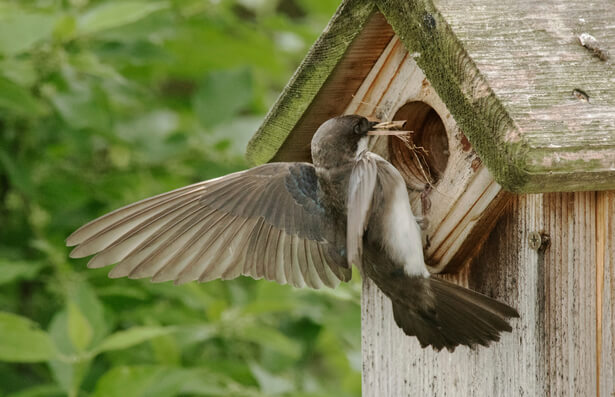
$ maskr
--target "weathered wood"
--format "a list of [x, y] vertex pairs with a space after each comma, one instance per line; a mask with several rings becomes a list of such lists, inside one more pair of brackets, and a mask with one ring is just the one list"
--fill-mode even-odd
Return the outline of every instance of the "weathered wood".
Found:
[[[508, 190], [520, 192], [534, 192], [615, 189], [615, 26], [612, 22], [615, 11], [615, 3], [607, 1], [597, 2], [550, 0], [537, 4], [533, 1], [504, 2], [496, 0], [478, 0], [462, 7], [454, 0], [346, 0], [293, 77], [248, 147], [248, 158], [255, 163], [275, 160], [307, 160], [309, 138], [320, 122], [346, 107], [360, 76], [381, 53], [393, 29], [427, 77], [498, 183]], [[343, 63], [355, 44], [362, 46], [354, 61]], [[361, 30], [374, 39], [372, 44], [359, 38]], [[371, 18], [378, 9], [387, 19]]]
[[[432, 128], [424, 134], [437, 133], [443, 134], [448, 143], [447, 156], [442, 158], [443, 164], [438, 180], [431, 185], [420, 172], [429, 173], [429, 169], [418, 170], [393, 162], [400, 170], [419, 174], [405, 178], [414, 189], [410, 193], [413, 210], [425, 219], [426, 228], [424, 232], [426, 261], [433, 272], [452, 271], [464, 265], [478, 249], [495, 223], [509, 196], [498, 185], [475, 153], [443, 102], [414, 60], [396, 36], [385, 49], [357, 91], [344, 113], [349, 114], [360, 114], [370, 118], [389, 120], [400, 118], [398, 110], [408, 103], [419, 103], [436, 112], [440, 119], [442, 131]], [[371, 149], [387, 158], [391, 157], [390, 146], [384, 142], [400, 139], [396, 137], [379, 137], [372, 140]], [[399, 158], [411, 162], [414, 155], [429, 159], [439, 153], [413, 151], [402, 146], [400, 150], [406, 150], [408, 154]], [[415, 129], [424, 126], [419, 122], [415, 127], [410, 121], [406, 126], [417, 134], [423, 132]]]
[[[532, 192], [609, 189], [615, 187], [615, 89], [615, 69], [610, 64], [597, 58], [579, 43], [577, 30], [579, 18], [587, 18], [584, 27], [602, 31], [600, 40], [607, 49], [615, 43], [615, 26], [610, 22], [615, 14], [615, 3], [601, 2], [597, 5], [588, 2], [551, 0], [536, 6], [536, 2], [524, 1], [511, 3], [494, 0], [479, 0], [466, 7], [459, 7], [459, 2], [449, 0], [427, 1], [380, 0], [375, 2], [409, 50], [420, 54], [417, 61], [497, 181], [506, 189], [521, 192]], [[596, 92], [594, 100], [584, 101], [572, 93], [576, 89]]]
[[552, 395], [587, 396], [596, 395], [597, 376], [596, 359], [597, 350], [596, 327], [596, 252], [597, 248], [596, 231], [596, 193], [589, 192], [545, 195], [543, 199], [544, 210], [543, 223], [551, 238], [551, 246], [545, 253], [545, 314], [543, 318], [545, 331], [544, 342], [548, 349], [545, 359], [546, 381], [547, 391]]
[[310, 143], [313, 135], [318, 127], [325, 121], [343, 113], [346, 107], [385, 47], [390, 41], [393, 36], [393, 32], [380, 13], [375, 12], [368, 19], [364, 27], [351, 44], [312, 102], [293, 129], [293, 133], [286, 139], [271, 161], [311, 161]]
[[597, 270], [596, 274], [597, 292], [596, 296], [597, 324], [597, 343], [599, 350], [597, 357], [600, 397], [613, 397], [615, 393], [615, 261], [615, 204], [615, 192], [599, 192], [597, 198], [598, 209], [596, 222], [598, 252], [597, 253]]
[[[489, 349], [459, 349], [453, 354], [421, 349], [415, 339], [403, 335], [392, 319], [390, 303], [368, 280], [363, 285], [363, 390], [365, 396], [446, 395], [511, 396], [615, 396], [615, 192], [594, 192], [615, 188], [615, 37], [615, 3], [574, 0], [521, 1], [477, 0], [462, 6], [454, 0], [345, 0], [270, 112], [248, 148], [248, 158], [255, 163], [273, 160], [308, 160], [310, 138], [320, 122], [339, 113], [357, 113], [391, 120], [408, 100], [426, 103], [438, 113], [443, 125], [430, 124], [430, 133], [443, 129], [448, 139], [448, 166], [440, 155], [432, 164], [438, 164], [439, 178], [429, 190], [420, 187], [420, 177], [409, 175], [416, 166], [403, 163], [412, 157], [380, 137], [372, 149], [393, 159], [415, 191], [411, 196], [414, 211], [428, 215], [426, 254], [435, 271], [473, 257], [505, 202], [500, 186], [516, 192], [588, 191], [584, 193], [562, 193], [515, 196], [479, 254], [457, 274], [447, 277], [518, 307], [521, 316], [513, 332]], [[537, 250], [539, 232], [551, 235], [551, 246]], [[433, 119], [421, 106], [413, 109], [415, 119]]]
[[[463, 49], [464, 54], [450, 59], [452, 68], [459, 68], [459, 73], [468, 77], [481, 73], [473, 79], [466, 78], [459, 83], [475, 101], [480, 98], [481, 85], [488, 86], [514, 122], [516, 129], [494, 147], [480, 148], [479, 153], [491, 169], [502, 167], [500, 150], [507, 140], [524, 141], [527, 149], [523, 166], [526, 173], [531, 174], [524, 189], [534, 191], [561, 190], [553, 184], [564, 184], [567, 190], [594, 190], [603, 184], [593, 177], [599, 175], [615, 180], [615, 66], [611, 58], [615, 56], [615, 7], [614, 1], [552, 0], [538, 2], [531, 0], [512, 1], [486, 0], [473, 1], [461, 10], [456, 0], [435, 0], [434, 4]], [[473, 62], [459, 63], [468, 56]]]
[[[393, 35], [392, 30], [386, 23], [370, 0], [348, 0], [341, 5], [321, 36], [311, 49], [266, 117], [262, 125], [253, 137], [248, 146], [246, 155], [249, 161], [255, 164], [271, 161], [275, 157], [275, 161], [304, 161], [310, 159], [309, 144], [312, 136], [318, 126], [329, 118], [341, 114], [359, 85]], [[291, 139], [286, 141], [292, 130]]]
[[[416, 339], [407, 337], [395, 326], [388, 300], [368, 281], [364, 282], [363, 305], [363, 392], [365, 396], [470, 396], [598, 396], [611, 396], [615, 391], [613, 377], [615, 369], [613, 336], [615, 296], [612, 252], [615, 247], [615, 227], [612, 221], [615, 210], [615, 193], [561, 193], [515, 196], [476, 259], [460, 273], [448, 278], [502, 300], [518, 309], [522, 317], [514, 322], [514, 330], [491, 347], [472, 350], [461, 348], [452, 353], [421, 349]], [[543, 251], [534, 250], [529, 239], [531, 231], [550, 235], [550, 245]], [[604, 253], [602, 272], [598, 253]], [[606, 215], [604, 223], [597, 222], [597, 216]], [[601, 309], [597, 309], [596, 302], [601, 302]]]

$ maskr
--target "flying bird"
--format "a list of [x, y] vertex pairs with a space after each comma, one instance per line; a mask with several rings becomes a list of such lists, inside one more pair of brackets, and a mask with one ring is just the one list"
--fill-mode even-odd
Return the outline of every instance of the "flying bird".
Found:
[[407, 335], [416, 336], [421, 346], [452, 350], [459, 345], [485, 345], [498, 340], [501, 331], [512, 331], [507, 318], [519, 316], [514, 309], [484, 295], [431, 276], [424, 261], [420, 228], [410, 206], [405, 182], [395, 167], [378, 155], [367, 150], [369, 136], [386, 133], [398, 124], [371, 122], [359, 115], [345, 115], [328, 120], [319, 127], [312, 139], [311, 148], [313, 164], [297, 162], [271, 163], [178, 189], [128, 205], [87, 223], [67, 238], [67, 246], [76, 246], [69, 256], [76, 258], [97, 254], [88, 262], [88, 267], [95, 268], [116, 264], [109, 273], [109, 277], [151, 278], [153, 282], [174, 281], [178, 284], [195, 280], [232, 279], [242, 275], [300, 287], [335, 287], [342, 281], [350, 281], [352, 264], [359, 268], [364, 277], [369, 277], [391, 301], [395, 322]]

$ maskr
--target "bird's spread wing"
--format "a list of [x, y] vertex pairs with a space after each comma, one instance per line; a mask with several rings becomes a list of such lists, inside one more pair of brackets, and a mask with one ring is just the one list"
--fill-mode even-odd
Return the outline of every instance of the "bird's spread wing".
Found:
[[370, 152], [363, 152], [358, 158], [354, 165], [349, 179], [347, 203], [347, 229], [346, 240], [348, 264], [360, 265], [361, 261], [363, 241], [363, 235], [367, 227], [377, 180], [378, 170], [377, 160], [380, 157]]
[[345, 268], [346, 262], [333, 245], [333, 232], [317, 196], [318, 185], [314, 167], [306, 163], [273, 163], [189, 186], [137, 202], [112, 212], [85, 225], [68, 237], [67, 245], [76, 246], [70, 257], [81, 257], [96, 254], [88, 263], [89, 267], [96, 268], [117, 263], [110, 273], [110, 277], [150, 278], [154, 281], [173, 281], [180, 283], [197, 280], [202, 282], [218, 278], [229, 279], [243, 275], [286, 283], [299, 287], [306, 286], [319, 289], [323, 285], [332, 287], [351, 278], [350, 269]]

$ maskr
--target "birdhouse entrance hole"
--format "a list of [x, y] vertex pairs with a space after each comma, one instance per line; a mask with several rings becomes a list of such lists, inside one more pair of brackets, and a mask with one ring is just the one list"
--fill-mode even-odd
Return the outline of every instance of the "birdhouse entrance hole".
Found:
[[447, 166], [449, 155], [448, 139], [446, 129], [438, 113], [430, 106], [424, 102], [418, 101], [413, 101], [407, 103], [397, 110], [393, 120], [406, 120], [407, 122], [404, 128], [413, 132], [404, 138], [392, 137], [389, 141], [389, 149], [390, 161], [401, 173], [409, 187], [416, 190], [424, 190], [427, 186], [434, 185], [440, 178]]

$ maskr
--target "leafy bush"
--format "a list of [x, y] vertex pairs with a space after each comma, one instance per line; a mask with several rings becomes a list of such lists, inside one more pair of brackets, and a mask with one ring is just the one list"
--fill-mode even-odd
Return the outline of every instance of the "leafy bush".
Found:
[[228, 282], [194, 283], [179, 287], [140, 280], [108, 280], [107, 269], [85, 270], [85, 260], [69, 260], [63, 239], [78, 226], [110, 210], [148, 196], [246, 167], [242, 152], [262, 117], [334, 10], [339, 1], [283, 0], [6, 0], [0, 3], [0, 395], [25, 396], [272, 396], [348, 396], [360, 394], [360, 366], [359, 285], [357, 281], [333, 291], [309, 291], [243, 278]]

